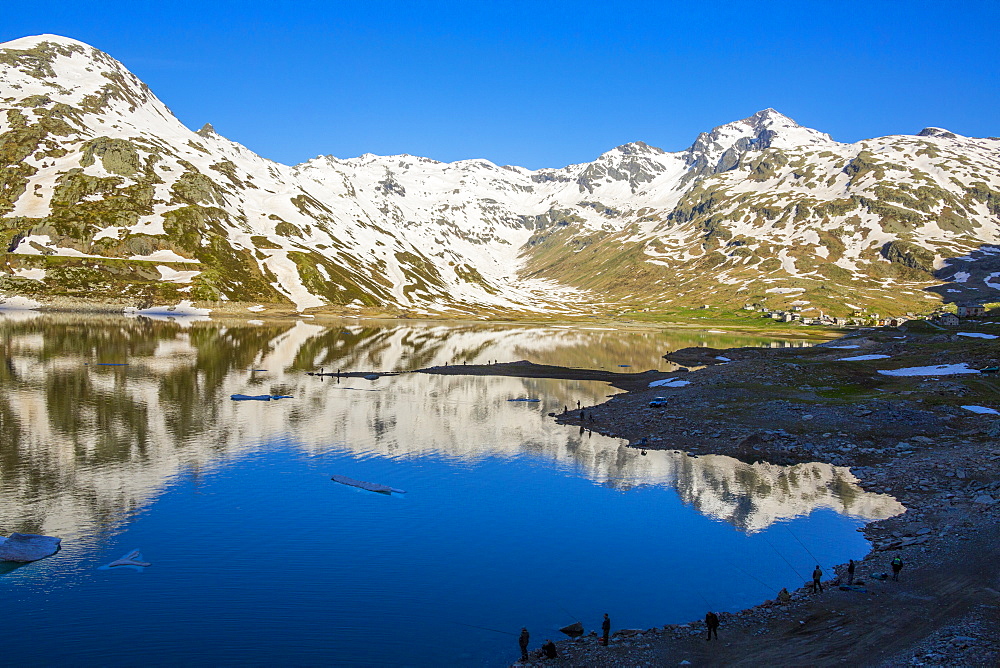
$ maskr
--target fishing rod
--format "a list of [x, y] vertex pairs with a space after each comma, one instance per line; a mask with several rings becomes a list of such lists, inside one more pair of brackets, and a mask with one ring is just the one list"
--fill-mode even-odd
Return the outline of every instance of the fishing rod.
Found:
[[566, 615], [575, 620], [579, 622], [581, 618], [578, 616], [574, 615], [565, 608], [561, 606], [558, 606]]
[[762, 534], [761, 537], [790, 568], [795, 572], [797, 576], [805, 580], [805, 579], [785, 557], [775, 548], [773, 544], [769, 541]]
[[774, 589], [772, 586], [764, 582], [752, 574], [744, 570], [738, 566], [731, 562], [727, 562], [731, 566], [745, 575], [755, 580], [769, 591], [773, 591]]
[[515, 636], [519, 635], [519, 634], [511, 632], [500, 630], [474, 625], [464, 623], [455, 621], [452, 621], [451, 623], [467, 627], [472, 628], [494, 632], [503, 634]]
[[815, 557], [804, 543], [800, 540], [797, 537], [791, 530], [788, 525], [784, 525], [789, 534], [797, 541], [814, 560], [818, 565], [819, 559]]

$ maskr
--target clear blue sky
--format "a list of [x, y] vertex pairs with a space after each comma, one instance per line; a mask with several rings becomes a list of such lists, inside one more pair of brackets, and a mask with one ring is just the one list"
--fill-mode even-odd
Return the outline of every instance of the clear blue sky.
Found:
[[539, 169], [589, 160], [617, 145], [638, 139], [671, 151], [687, 147], [699, 132], [770, 107], [843, 141], [916, 131], [934, 125], [972, 136], [1000, 136], [1000, 1], [924, 2], [764, 2], [623, 2], [467, 1], [243, 2], [6, 1], [0, 15], [0, 41], [44, 32], [77, 38], [113, 55], [142, 79], [193, 130], [210, 121], [220, 133], [267, 157], [290, 165], [324, 153], [348, 158], [363, 153], [409, 153], [446, 161], [477, 157]]

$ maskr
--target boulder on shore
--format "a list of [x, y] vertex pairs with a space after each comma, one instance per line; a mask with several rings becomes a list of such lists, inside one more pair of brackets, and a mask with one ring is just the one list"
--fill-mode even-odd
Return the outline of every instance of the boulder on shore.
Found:
[[576, 638], [584, 634], [584, 628], [581, 622], [576, 622], [560, 629], [561, 632], [567, 635], [572, 638]]
[[0, 561], [27, 562], [36, 561], [55, 554], [60, 548], [61, 539], [53, 537], [40, 535], [14, 533], [6, 538], [0, 537]]

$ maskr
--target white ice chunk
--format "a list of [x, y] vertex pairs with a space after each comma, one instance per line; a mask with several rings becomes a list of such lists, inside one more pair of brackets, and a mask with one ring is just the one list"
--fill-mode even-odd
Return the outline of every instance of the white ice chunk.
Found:
[[29, 562], [40, 560], [56, 553], [60, 547], [61, 539], [49, 536], [30, 534], [13, 533], [7, 538], [0, 537], [0, 561]]
[[1000, 411], [991, 408], [975, 405], [963, 405], [962, 408], [975, 413], [980, 414], [1000, 414]]
[[682, 387], [690, 384], [691, 381], [677, 379], [675, 378], [667, 378], [649, 383], [649, 387], [654, 387], [671, 388]]
[[140, 551], [137, 549], [127, 553], [120, 558], [101, 567], [100, 570], [125, 569], [133, 570], [141, 572], [147, 567], [151, 566], [150, 562], [145, 562]]
[[881, 359], [885, 359], [890, 357], [889, 355], [879, 354], [871, 354], [867, 355], [862, 355], [851, 357], [841, 358], [836, 361], [864, 361]]
[[962, 363], [958, 364], [946, 364], [934, 366], [914, 367], [904, 368], [892, 370], [879, 370], [878, 374], [893, 376], [931, 376], [979, 373], [978, 370], [969, 368], [968, 363]]

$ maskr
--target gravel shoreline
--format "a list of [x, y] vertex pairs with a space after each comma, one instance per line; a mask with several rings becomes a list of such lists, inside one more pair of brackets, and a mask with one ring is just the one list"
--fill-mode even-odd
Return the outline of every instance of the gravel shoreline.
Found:
[[[865, 490], [891, 494], [908, 508], [904, 514], [865, 525], [863, 530], [873, 548], [856, 570], [865, 592], [837, 588], [847, 566], [837, 566], [825, 593], [812, 595], [805, 587], [791, 593], [791, 601], [770, 600], [738, 613], [721, 613], [720, 641], [705, 642], [703, 621], [613, 633], [609, 648], [598, 645], [596, 634], [558, 643], [560, 659], [517, 663], [513, 665], [628, 666], [691, 665], [1000, 665], [1000, 461], [1000, 415], [973, 413], [963, 405], [1000, 408], [1000, 384], [995, 374], [886, 377], [877, 371], [904, 367], [965, 363], [974, 369], [996, 365], [1000, 350], [995, 341], [915, 326], [911, 329], [858, 331], [834, 342], [810, 348], [685, 349], [664, 356], [693, 369], [687, 372], [634, 374], [613, 383], [630, 391], [598, 405], [554, 416], [562, 424], [579, 425], [653, 449], [682, 450], [692, 454], [719, 454], [783, 464], [817, 461], [849, 467]], [[532, 375], [531, 365], [519, 363], [455, 372], [485, 374]], [[871, 575], [890, 571], [889, 561], [898, 554], [906, 563], [900, 582], [874, 580]], [[675, 388], [648, 387], [652, 379], [681, 378], [691, 382]], [[664, 407], [648, 407], [653, 396], [677, 397]], [[886, 355], [852, 362], [846, 356]]]

